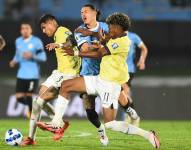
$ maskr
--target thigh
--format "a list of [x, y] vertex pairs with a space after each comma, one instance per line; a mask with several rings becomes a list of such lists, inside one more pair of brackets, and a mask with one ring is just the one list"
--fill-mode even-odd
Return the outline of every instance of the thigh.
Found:
[[28, 79], [30, 80], [26, 80], [26, 93], [32, 93], [30, 94], [37, 92], [38, 86], [38, 84], [39, 80], [37, 79]]
[[104, 108], [103, 106], [103, 115], [104, 123], [105, 123], [115, 120], [117, 112], [117, 109], [108, 108]]
[[27, 81], [23, 79], [17, 78], [16, 85], [16, 91], [15, 89], [16, 93], [21, 93], [18, 95], [23, 94], [27, 92]]
[[64, 97], [68, 98], [70, 92], [78, 92], [82, 93], [86, 92], [86, 87], [85, 82], [83, 77], [75, 77], [77, 78], [66, 80], [64, 80], [61, 85], [60, 92], [59, 90], [60, 95], [64, 96]]

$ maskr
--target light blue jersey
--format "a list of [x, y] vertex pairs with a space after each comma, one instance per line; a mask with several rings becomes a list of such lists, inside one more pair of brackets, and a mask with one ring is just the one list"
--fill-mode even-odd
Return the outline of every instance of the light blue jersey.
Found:
[[140, 37], [136, 34], [132, 32], [129, 32], [128, 30], [127, 35], [131, 41], [131, 44], [127, 60], [126, 62], [127, 62], [129, 73], [135, 73], [136, 71], [136, 65], [134, 61], [136, 52], [136, 47], [139, 47], [142, 43], [142, 41]]
[[[80, 75], [84, 76], [85, 75], [97, 75], [99, 74], [100, 66], [101, 59], [99, 60], [100, 59], [86, 58], [82, 58], [82, 64], [81, 68]], [[91, 45], [93, 41], [98, 41], [97, 37], [93, 36], [84, 36], [80, 33], [76, 33], [75, 31], [74, 35], [75, 33], [75, 38], [77, 42], [79, 47], [84, 43], [87, 43]], [[106, 23], [102, 22], [97, 22], [97, 26], [95, 28], [91, 29], [88, 29], [94, 32], [98, 32], [98, 31], [101, 27], [105, 33], [108, 33], [109, 31], [108, 25]], [[79, 27], [84, 28], [88, 28], [83, 24]]]
[[[34, 36], [32, 36], [28, 39], [23, 39], [23, 37], [21, 37], [17, 38], [15, 43], [16, 47], [16, 51], [15, 55], [13, 59], [19, 64], [19, 68], [17, 74], [17, 78], [26, 79], [38, 79], [40, 75], [40, 71], [39, 62], [43, 62], [46, 61], [47, 57], [46, 58], [46, 53], [45, 53], [42, 41], [38, 38]], [[30, 51], [33, 55], [33, 57], [29, 60], [24, 59], [23, 57], [23, 53], [27, 51]]]

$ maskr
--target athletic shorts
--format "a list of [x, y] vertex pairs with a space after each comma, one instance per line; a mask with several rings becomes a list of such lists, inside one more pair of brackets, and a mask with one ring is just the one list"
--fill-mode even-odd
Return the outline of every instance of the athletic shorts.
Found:
[[16, 85], [16, 93], [36, 93], [38, 88], [38, 84], [39, 80], [37, 79], [25, 79], [17, 78]]
[[85, 83], [86, 89], [88, 95], [98, 95], [100, 97], [102, 105], [102, 107], [107, 108], [112, 108], [117, 109], [118, 107], [118, 101], [121, 90], [121, 85], [111, 82], [100, 79], [100, 77], [98, 76], [84, 76]]
[[45, 85], [44, 86], [48, 87], [48, 88], [53, 86], [54, 87], [57, 89], [59, 89], [61, 87], [61, 83], [65, 80], [72, 79], [78, 76], [74, 75], [71, 75], [62, 73], [57, 70], [54, 70], [50, 76], [48, 77], [46, 81], [41, 84], [41, 85]]
[[129, 73], [130, 78], [129, 79], [127, 83], [126, 83], [130, 88], [132, 84], [132, 80], [134, 79], [134, 73]]

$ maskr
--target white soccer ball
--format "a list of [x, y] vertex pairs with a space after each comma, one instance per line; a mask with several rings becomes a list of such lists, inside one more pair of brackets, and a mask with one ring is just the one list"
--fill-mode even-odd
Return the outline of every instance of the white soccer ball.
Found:
[[23, 136], [19, 130], [15, 129], [10, 129], [6, 131], [5, 137], [5, 141], [8, 145], [15, 146], [20, 145], [22, 142]]

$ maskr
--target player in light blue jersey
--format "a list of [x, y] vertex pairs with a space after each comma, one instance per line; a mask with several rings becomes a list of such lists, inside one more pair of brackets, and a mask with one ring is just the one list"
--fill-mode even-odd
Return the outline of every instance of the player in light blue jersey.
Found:
[[[147, 47], [146, 46], [142, 40], [137, 34], [133, 32], [127, 31], [127, 35], [129, 38], [131, 42], [131, 44], [127, 60], [126, 61], [128, 66], [128, 70], [129, 72], [130, 78], [127, 84], [129, 89], [128, 90], [130, 96], [131, 94], [130, 89], [132, 80], [133, 80], [134, 75], [136, 72], [137, 67], [139, 68], [137, 69], [144, 70], [145, 68], [145, 63], [148, 51]], [[127, 120], [134, 125], [139, 126], [140, 119], [138, 116], [138, 118], [134, 120], [130, 117], [128, 117]], [[135, 61], [136, 54], [136, 50], [138, 47], [141, 51], [139, 59], [137, 63]], [[130, 105], [134, 110], [134, 104], [132, 99], [130, 99]], [[121, 115], [122, 117], [122, 119], [124, 119], [123, 115]]]
[[[109, 31], [108, 26], [106, 23], [97, 21], [100, 13], [99, 12], [93, 5], [89, 4], [82, 6], [81, 12], [81, 16], [83, 21], [83, 24], [76, 30], [75, 34], [75, 38], [80, 49], [80, 51], [89, 51], [89, 48], [94, 47], [95, 43], [99, 42], [99, 40], [97, 36], [92, 36], [92, 33], [96, 33], [100, 30], [102, 30], [107, 33]], [[104, 145], [108, 143], [108, 139], [105, 132], [105, 128], [103, 124], [102, 125], [100, 121], [97, 113], [95, 110], [95, 96], [91, 96], [86, 94], [82, 94], [83, 101], [85, 109], [86, 109], [87, 117], [89, 120], [98, 130], [100, 141]], [[97, 75], [99, 74], [100, 66], [101, 59], [86, 58], [82, 58], [82, 62], [80, 74], [82, 76], [93, 75]], [[79, 31], [78, 33], [78, 29], [88, 29], [89, 35], [82, 35]]]
[[27, 22], [23, 22], [21, 25], [21, 29], [20, 30], [21, 36], [17, 38], [15, 43], [16, 49], [15, 55], [13, 59], [11, 60], [9, 64], [11, 68], [15, 67], [18, 63], [19, 66], [17, 74], [16, 93], [16, 98], [18, 102], [28, 106], [29, 108], [29, 116], [32, 110], [32, 96], [36, 91], [38, 86], [38, 82], [40, 75], [40, 70], [39, 63], [41, 62], [45, 62], [47, 58], [46, 57], [46, 53], [45, 53], [42, 41], [37, 37], [32, 35], [32, 29], [31, 25]]

